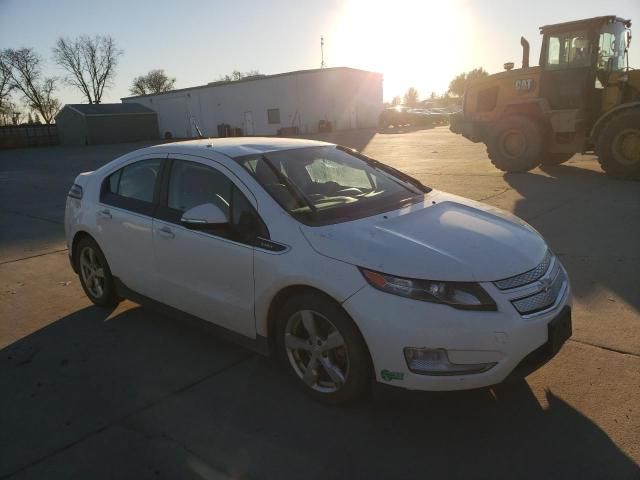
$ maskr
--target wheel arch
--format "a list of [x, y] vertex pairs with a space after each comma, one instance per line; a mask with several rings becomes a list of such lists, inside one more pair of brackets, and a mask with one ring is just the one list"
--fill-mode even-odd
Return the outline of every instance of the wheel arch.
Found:
[[631, 109], [636, 109], [640, 110], [640, 101], [636, 101], [619, 105], [609, 110], [602, 115], [596, 122], [592, 128], [590, 134], [590, 140], [593, 145], [596, 145], [598, 138], [600, 134], [603, 130], [605, 125], [613, 118], [620, 113], [625, 112]]
[[276, 351], [276, 337], [275, 333], [276, 327], [276, 320], [278, 312], [288, 300], [294, 296], [306, 293], [311, 293], [318, 294], [327, 298], [327, 300], [332, 302], [339, 306], [351, 320], [356, 328], [366, 348], [370, 360], [373, 365], [371, 354], [365, 338], [358, 324], [342, 306], [342, 304], [333, 297], [321, 289], [307, 285], [301, 284], [297, 284], [284, 287], [275, 294], [269, 305], [266, 321], [267, 323], [267, 338], [269, 354], [272, 358], [277, 358]]
[[71, 262], [73, 269], [76, 274], [78, 273], [78, 269], [75, 258], [76, 248], [77, 244], [84, 238], [89, 238], [95, 242], [95, 238], [85, 230], [78, 230], [74, 235], [71, 245], [71, 250], [70, 254]]
[[531, 99], [527, 100], [513, 101], [505, 104], [497, 114], [494, 119], [484, 124], [482, 135], [484, 143], [486, 144], [490, 136], [493, 129], [500, 122], [510, 117], [517, 116], [521, 116], [526, 117], [536, 122], [542, 130], [547, 141], [552, 132], [551, 124], [545, 113], [548, 106], [543, 99]]

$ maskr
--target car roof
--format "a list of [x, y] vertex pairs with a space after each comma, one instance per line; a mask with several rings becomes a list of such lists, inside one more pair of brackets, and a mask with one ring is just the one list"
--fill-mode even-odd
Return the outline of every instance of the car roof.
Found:
[[326, 146], [331, 146], [335, 144], [325, 142], [305, 139], [284, 138], [276, 137], [231, 137], [225, 138], [199, 139], [159, 145], [150, 148], [154, 150], [166, 150], [172, 153], [195, 154], [203, 155], [204, 151], [211, 150], [225, 155], [229, 157], [234, 158], [250, 155], [257, 155], [277, 151], [311, 147]]

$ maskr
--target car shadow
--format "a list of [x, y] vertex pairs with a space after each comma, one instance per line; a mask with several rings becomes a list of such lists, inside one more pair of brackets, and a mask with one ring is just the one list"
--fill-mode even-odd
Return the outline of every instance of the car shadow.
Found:
[[430, 130], [435, 128], [439, 126], [443, 126], [443, 124], [413, 125], [407, 125], [402, 126], [384, 127], [379, 128], [378, 133], [383, 134], [406, 134], [419, 131], [426, 130]]
[[614, 292], [640, 312], [640, 291], [636, 286], [640, 280], [640, 272], [637, 267], [638, 246], [640, 242], [640, 232], [637, 227], [640, 222], [640, 210], [638, 206], [640, 187], [638, 182], [614, 179], [601, 172], [570, 165], [544, 167], [545, 176], [534, 172], [504, 174], [504, 179], [521, 197], [515, 204], [513, 212], [534, 226], [545, 238], [553, 249], [562, 259], [569, 272], [574, 292], [580, 297], [586, 297], [602, 286]]
[[373, 396], [349, 407], [328, 407], [310, 400], [276, 364], [198, 329], [140, 306], [112, 312], [91, 306], [60, 319], [0, 351], [0, 426], [0, 477], [21, 471], [25, 478], [209, 478], [202, 472], [221, 472], [233, 478], [416, 478], [637, 478], [638, 468], [597, 425], [551, 391], [546, 391], [547, 408], [543, 408], [525, 382], [512, 386], [465, 392], [439, 393], [414, 393], [375, 387]]

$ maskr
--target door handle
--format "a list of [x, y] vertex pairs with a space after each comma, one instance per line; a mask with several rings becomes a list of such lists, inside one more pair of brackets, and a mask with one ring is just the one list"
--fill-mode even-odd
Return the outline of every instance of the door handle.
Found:
[[112, 217], [111, 213], [110, 212], [108, 209], [106, 209], [99, 211], [98, 214], [101, 217], [105, 219], [111, 219]]
[[157, 230], [160, 236], [164, 237], [165, 238], [174, 238], [175, 236], [171, 229], [168, 227], [163, 227]]

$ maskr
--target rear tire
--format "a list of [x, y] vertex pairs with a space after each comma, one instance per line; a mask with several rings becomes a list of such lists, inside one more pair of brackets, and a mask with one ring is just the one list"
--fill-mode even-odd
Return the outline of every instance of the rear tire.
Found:
[[573, 157], [575, 153], [547, 153], [542, 159], [541, 165], [546, 166], [556, 166], [564, 163]]
[[276, 344], [277, 354], [281, 362], [304, 390], [318, 401], [333, 405], [349, 403], [364, 395], [371, 383], [372, 375], [371, 361], [367, 347], [357, 327], [341, 306], [330, 298], [319, 293], [308, 292], [289, 298], [278, 313], [276, 319]]
[[534, 120], [528, 117], [520, 115], [512, 115], [499, 120], [490, 131], [487, 143], [487, 153], [495, 167], [505, 172], [522, 172], [531, 170], [539, 165], [544, 151], [544, 136], [540, 125]]
[[606, 123], [597, 140], [595, 150], [601, 167], [607, 174], [621, 178], [640, 178], [640, 109], [634, 109], [618, 113]]
[[109, 306], [116, 306], [121, 300], [116, 293], [114, 280], [105, 257], [98, 245], [92, 238], [86, 236], [79, 241], [75, 247], [74, 256], [74, 260], [83, 290], [87, 296], [95, 305], [104, 307]]

